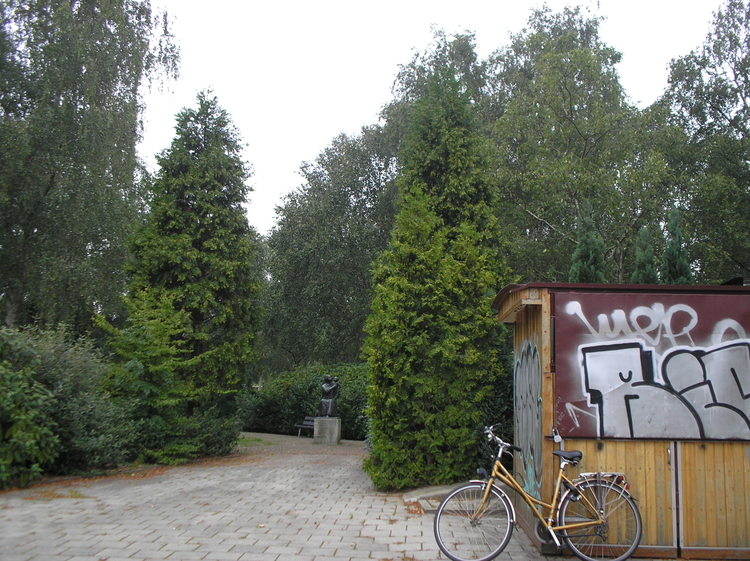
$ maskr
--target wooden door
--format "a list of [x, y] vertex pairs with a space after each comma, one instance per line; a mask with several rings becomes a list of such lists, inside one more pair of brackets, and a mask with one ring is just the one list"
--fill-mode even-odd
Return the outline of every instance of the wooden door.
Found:
[[750, 559], [750, 444], [743, 442], [692, 441], [678, 443], [679, 465], [679, 533], [682, 557], [690, 559]]

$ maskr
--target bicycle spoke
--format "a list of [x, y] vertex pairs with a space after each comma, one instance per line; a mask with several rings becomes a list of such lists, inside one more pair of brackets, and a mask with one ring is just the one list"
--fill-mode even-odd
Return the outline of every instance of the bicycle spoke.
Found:
[[[621, 560], [626, 559], [634, 552], [639, 542], [642, 529], [640, 515], [634, 503], [624, 490], [610, 483], [602, 482], [587, 482], [577, 487], [581, 497], [572, 494], [567, 497], [561, 506], [560, 523], [564, 525], [588, 522], [592, 524], [583, 528], [566, 530], [563, 535], [566, 543], [574, 554], [587, 561], [609, 559]], [[586, 498], [599, 512], [594, 512], [586, 503]], [[600, 516], [603, 522], [596, 523]]]
[[498, 555], [509, 541], [512, 531], [510, 508], [502, 494], [493, 488], [487, 501], [483, 504], [484, 484], [472, 483], [458, 489], [451, 494], [443, 501], [436, 514], [434, 526], [435, 536], [440, 549], [453, 561], [487, 561]]

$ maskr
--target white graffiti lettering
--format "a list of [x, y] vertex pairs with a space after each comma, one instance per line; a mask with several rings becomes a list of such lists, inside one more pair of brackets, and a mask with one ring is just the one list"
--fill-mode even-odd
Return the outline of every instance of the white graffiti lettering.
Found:
[[[733, 341], [708, 348], [673, 348], [655, 364], [655, 353], [640, 341], [615, 342], [606, 344], [584, 345], [579, 348], [581, 360], [581, 382], [589, 404], [597, 413], [597, 432], [600, 437], [626, 438], [703, 439], [750, 439], [750, 340]], [[727, 322], [726, 327], [740, 333], [740, 328]], [[654, 372], [657, 365], [661, 381], [656, 380]]]
[[597, 316], [598, 328], [594, 326], [586, 317], [579, 302], [573, 301], [566, 305], [565, 310], [567, 314], [577, 316], [595, 339], [599, 341], [609, 340], [625, 337], [640, 337], [653, 346], [658, 345], [662, 338], [666, 338], [674, 347], [680, 344], [694, 345], [690, 333], [698, 323], [698, 316], [695, 310], [688, 305], [677, 304], [665, 309], [664, 304], [656, 303], [650, 307], [642, 306], [635, 307], [628, 316], [624, 310], [619, 309], [612, 311], [610, 318], [605, 313]]

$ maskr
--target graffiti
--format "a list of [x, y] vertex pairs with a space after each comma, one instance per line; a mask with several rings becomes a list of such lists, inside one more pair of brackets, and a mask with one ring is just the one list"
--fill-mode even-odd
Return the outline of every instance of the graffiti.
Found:
[[666, 338], [674, 347], [680, 343], [694, 345], [691, 334], [698, 321], [698, 315], [692, 307], [682, 304], [673, 305], [666, 309], [662, 303], [655, 303], [651, 307], [641, 306], [635, 307], [627, 316], [624, 310], [614, 310], [611, 315], [611, 322], [605, 313], [597, 316], [598, 328], [594, 327], [585, 316], [579, 301], [568, 302], [565, 310], [567, 314], [577, 316], [589, 331], [593, 335], [599, 340], [612, 339], [623, 337], [641, 337], [652, 345], [658, 345], [662, 338]]
[[[698, 315], [695, 309], [685, 304], [677, 304], [666, 308], [662, 303], [654, 303], [651, 307], [637, 306], [628, 314], [622, 309], [614, 310], [611, 314], [611, 322], [605, 313], [597, 316], [598, 327], [595, 328], [584, 314], [580, 302], [572, 301], [566, 305], [565, 310], [567, 314], [578, 317], [589, 332], [597, 340], [639, 337], [654, 346], [659, 345], [663, 337], [674, 346], [680, 344], [679, 338], [686, 339], [681, 343], [691, 346], [695, 346], [691, 333], [698, 323]], [[712, 344], [720, 344], [725, 338], [742, 339], [748, 338], [742, 325], [734, 319], [729, 318], [717, 322], [712, 333]]]
[[750, 439], [750, 340], [734, 341], [707, 348], [677, 348], [669, 350], [656, 364], [654, 351], [647, 348], [642, 341], [628, 341], [604, 344], [584, 345], [580, 347], [582, 386], [587, 396], [588, 405], [596, 409], [598, 436], [615, 438], [724, 439]]
[[521, 455], [523, 475], [526, 491], [533, 496], [540, 497], [542, 474], [542, 443], [541, 362], [537, 347], [526, 340], [516, 362], [514, 376], [516, 386], [515, 391], [515, 424], [518, 444], [522, 449]]

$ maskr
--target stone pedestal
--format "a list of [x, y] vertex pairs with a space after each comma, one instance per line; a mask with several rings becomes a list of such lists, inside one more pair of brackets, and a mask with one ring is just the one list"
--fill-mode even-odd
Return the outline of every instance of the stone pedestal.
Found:
[[336, 445], [340, 444], [341, 436], [341, 422], [340, 418], [334, 417], [316, 417], [314, 421], [314, 444], [332, 445]]

